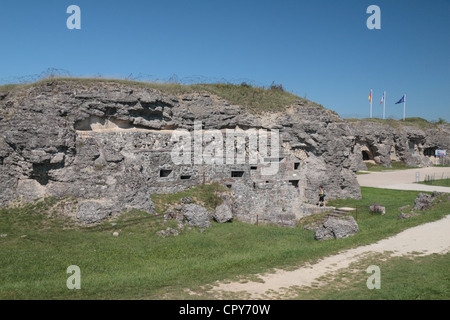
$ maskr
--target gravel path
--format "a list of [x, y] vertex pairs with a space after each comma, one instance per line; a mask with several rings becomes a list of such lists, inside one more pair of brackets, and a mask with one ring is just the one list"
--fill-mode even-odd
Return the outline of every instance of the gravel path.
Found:
[[446, 178], [450, 178], [450, 167], [432, 167], [428, 168], [421, 168], [395, 171], [373, 172], [366, 174], [358, 175], [357, 178], [360, 186], [402, 190], [431, 191], [445, 192], [450, 193], [450, 187], [430, 186], [415, 183], [416, 179], [416, 174], [419, 173], [419, 181], [424, 181], [427, 176], [432, 176], [436, 179]]
[[400, 256], [418, 252], [422, 255], [427, 255], [435, 253], [444, 254], [450, 252], [450, 215], [447, 216], [439, 221], [428, 223], [408, 229], [392, 237], [380, 241], [376, 243], [347, 250], [335, 255], [327, 257], [312, 265], [299, 267], [298, 269], [292, 271], [278, 270], [274, 273], [268, 274], [263, 274], [258, 276], [261, 282], [253, 282], [241, 283], [237, 282], [229, 283], [219, 283], [211, 290], [211, 294], [217, 294], [225, 298], [227, 293], [240, 293], [245, 297], [252, 299], [283, 299], [296, 296], [290, 289], [303, 286], [311, 286], [319, 278], [323, 276], [335, 273], [344, 268], [348, 268], [350, 264], [356, 262], [363, 257], [371, 253], [380, 253], [391, 252], [391, 256]]
[[[443, 219], [411, 228], [391, 237], [372, 244], [351, 249], [332, 256], [326, 257], [312, 265], [302, 266], [292, 271], [277, 270], [273, 273], [258, 275], [259, 281], [223, 283], [218, 283], [211, 291], [212, 296], [227, 297], [227, 293], [238, 293], [249, 299], [283, 299], [296, 296], [292, 288], [311, 285], [318, 282], [318, 278], [335, 273], [342, 269], [347, 268], [353, 263], [370, 253], [381, 253], [390, 252], [391, 256], [400, 256], [419, 252], [423, 255], [436, 253], [443, 254], [450, 252], [450, 214]], [[361, 186], [406, 190], [429, 191], [450, 192], [450, 188], [429, 186], [414, 183], [416, 179], [416, 173], [419, 172], [421, 182], [428, 175], [435, 175], [436, 179], [440, 179], [442, 175], [450, 178], [450, 168], [421, 168], [408, 170], [377, 172], [358, 176], [358, 180]]]

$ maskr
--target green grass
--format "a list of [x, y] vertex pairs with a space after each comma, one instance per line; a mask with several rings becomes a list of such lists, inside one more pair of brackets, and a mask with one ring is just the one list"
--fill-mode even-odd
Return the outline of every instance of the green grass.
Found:
[[[438, 203], [435, 208], [410, 219], [398, 220], [398, 206], [412, 205], [418, 192], [362, 188], [362, 200], [337, 200], [330, 203], [334, 206], [357, 206], [360, 231], [357, 235], [345, 239], [320, 242], [314, 240], [314, 232], [306, 230], [299, 226], [295, 228], [286, 228], [274, 226], [258, 226], [237, 222], [222, 224], [215, 223], [203, 233], [197, 228], [185, 228], [178, 236], [163, 238], [155, 233], [168, 227], [176, 227], [176, 223], [172, 221], [165, 223], [161, 215], [157, 216], [134, 210], [115, 219], [93, 227], [80, 226], [56, 213], [61, 203], [51, 198], [41, 202], [0, 210], [0, 234], [8, 234], [0, 239], [0, 299], [182, 299], [213, 298], [207, 295], [190, 297], [183, 289], [188, 288], [201, 293], [201, 287], [219, 280], [236, 278], [242, 275], [249, 276], [276, 268], [283, 268], [306, 262], [313, 262], [320, 258], [349, 248], [374, 242], [414, 226], [441, 218], [450, 212], [450, 203], [446, 201]], [[69, 265], [78, 265], [81, 270], [81, 290], [68, 290], [66, 286], [68, 275], [66, 271]], [[367, 207], [375, 202], [385, 206], [388, 212], [383, 216], [370, 214]], [[116, 231], [120, 233], [118, 237], [111, 236]]]
[[199, 204], [212, 211], [219, 205], [224, 201], [218, 196], [216, 198], [216, 192], [219, 194], [230, 190], [216, 182], [211, 184], [200, 185], [177, 193], [169, 194], [152, 194], [151, 197], [154, 204], [158, 213], [163, 213], [170, 207], [176, 205], [181, 205], [181, 199], [187, 197], [191, 197], [194, 203]]
[[5, 85], [0, 85], [0, 93], [5, 92], [7, 92], [12, 91], [21, 86], [22, 85], [16, 84], [7, 84]]
[[[341, 271], [337, 276], [322, 279], [324, 286], [313, 288], [303, 288], [298, 294], [297, 299], [340, 300], [358, 299], [365, 300], [450, 300], [450, 276], [448, 272], [450, 268], [450, 254], [438, 255], [397, 257], [387, 258], [381, 254], [366, 258], [351, 266], [345, 271]], [[367, 273], [367, 268], [372, 265], [380, 267], [380, 289], [368, 290], [366, 281], [372, 274]]]
[[[354, 211], [350, 214], [356, 219], [358, 223], [363, 222], [363, 226], [367, 223], [367, 227], [377, 231], [381, 237], [386, 236], [394, 230], [403, 225], [404, 221], [397, 219], [400, 212], [399, 208], [409, 204], [412, 205], [419, 192], [415, 191], [410, 191], [394, 190], [373, 188], [365, 187], [361, 187], [362, 198], [361, 200], [349, 199], [341, 199], [328, 201], [326, 206], [339, 207], [349, 207], [356, 208], [357, 212]], [[370, 212], [369, 208], [375, 202], [386, 208], [386, 215], [382, 216]], [[376, 225], [379, 223], [386, 224], [382, 229], [378, 229]], [[419, 217], [428, 218], [423, 215]], [[449, 207], [450, 210], [450, 203], [448, 203]]]
[[390, 119], [386, 119], [370, 118], [361, 119], [353, 118], [350, 118], [346, 119], [346, 120], [353, 123], [356, 122], [371, 122], [389, 125], [390, 126], [396, 129], [399, 129], [401, 126], [401, 124], [399, 120]]
[[434, 129], [438, 128], [438, 125], [443, 124], [448, 124], [443, 118], [441, 121], [431, 122], [425, 119], [418, 117], [410, 117], [403, 120], [386, 119], [370, 118], [362, 119], [350, 118], [345, 120], [352, 122], [360, 122], [364, 121], [367, 122], [371, 122], [388, 125], [395, 129], [399, 129], [405, 126], [412, 126], [422, 130], [430, 129]]
[[323, 107], [316, 103], [299, 97], [291, 93], [284, 91], [280, 86], [272, 86], [268, 88], [257, 87], [244, 84], [239, 85], [233, 84], [223, 84], [219, 83], [211, 84], [199, 84], [185, 85], [174, 83], [154, 83], [114, 79], [92, 78], [53, 78], [49, 79], [43, 79], [32, 84], [14, 85], [8, 85], [0, 86], [0, 92], [11, 91], [43, 85], [52, 82], [71, 82], [75, 85], [89, 86], [98, 83], [111, 83], [119, 84], [141, 88], [155, 89], [175, 95], [179, 95], [191, 93], [199, 93], [204, 92], [216, 95], [226, 100], [230, 103], [240, 105], [246, 108], [250, 113], [257, 113], [266, 111], [271, 112], [278, 112], [283, 111], [289, 106], [299, 101], [318, 107]]
[[407, 166], [404, 162], [398, 161], [392, 161], [391, 165], [393, 166], [391, 168], [385, 167], [381, 165], [370, 163], [366, 163], [367, 169], [368, 171], [375, 172], [387, 171], [394, 170], [402, 170], [413, 169], [414, 167]]
[[433, 186], [437, 186], [450, 187], [450, 178], [445, 178], [447, 179], [439, 179], [433, 180], [435, 179], [427, 180], [419, 182], [421, 184], [429, 185]]

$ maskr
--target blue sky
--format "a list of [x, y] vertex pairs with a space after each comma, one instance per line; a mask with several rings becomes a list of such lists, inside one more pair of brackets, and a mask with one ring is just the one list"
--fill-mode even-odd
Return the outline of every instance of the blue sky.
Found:
[[[247, 81], [257, 85], [269, 86], [273, 82], [283, 85], [286, 90], [319, 103], [345, 117], [369, 117], [369, 90], [374, 90], [373, 117], [382, 117], [382, 108], [379, 104], [383, 90], [387, 91], [386, 116], [401, 119], [404, 105], [394, 105], [403, 95], [407, 94], [406, 117], [416, 116], [436, 121], [440, 116], [450, 122], [450, 100], [447, 96], [450, 89], [450, 0], [419, 1], [415, 0], [380, 1], [376, 0], [307, 0], [226, 0], [160, 0], [156, 1], [54, 0], [30, 1], [2, 1], [0, 16], [0, 27], [3, 32], [0, 41], [0, 82], [4, 83], [42, 72], [51, 67], [67, 70], [74, 76], [102, 76], [120, 78], [129, 76], [146, 75], [153, 78], [168, 79], [175, 73], [180, 80], [200, 76], [204, 80], [216, 81], [222, 79], [233, 82]], [[81, 7], [81, 30], [70, 30], [66, 28], [67, 7], [73, 4]], [[370, 30], [366, 27], [367, 7], [373, 4], [381, 8], [381, 30]]]

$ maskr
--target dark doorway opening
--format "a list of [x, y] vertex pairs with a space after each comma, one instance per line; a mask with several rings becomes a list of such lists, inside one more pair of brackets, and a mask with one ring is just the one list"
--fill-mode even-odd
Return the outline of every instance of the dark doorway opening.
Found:
[[371, 152], [366, 151], [362, 151], [362, 153], [363, 161], [372, 160], [373, 160], [373, 158], [371, 154], [369, 153]]
[[426, 148], [424, 151], [424, 155], [429, 157], [434, 156], [435, 156], [435, 151], [438, 149], [434, 148]]

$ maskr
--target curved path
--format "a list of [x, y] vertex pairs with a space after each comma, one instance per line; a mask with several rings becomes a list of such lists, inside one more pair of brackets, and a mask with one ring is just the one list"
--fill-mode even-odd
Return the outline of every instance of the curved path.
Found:
[[[227, 297], [230, 293], [238, 294], [242, 297], [253, 299], [282, 299], [295, 297], [295, 288], [303, 286], [310, 286], [323, 276], [335, 273], [344, 268], [348, 268], [350, 264], [357, 261], [368, 254], [390, 252], [392, 256], [399, 255], [405, 255], [419, 252], [423, 255], [436, 253], [443, 254], [450, 252], [450, 214], [441, 220], [417, 226], [404, 231], [396, 235], [373, 244], [367, 245], [344, 251], [335, 255], [327, 257], [312, 265], [302, 266], [292, 271], [277, 270], [273, 273], [259, 275], [257, 282], [253, 281], [242, 283], [238, 282], [226, 283], [218, 283], [208, 292], [217, 297]], [[417, 171], [420, 175], [420, 181], [424, 180], [427, 175], [435, 175], [435, 179], [450, 178], [450, 168], [422, 168], [409, 170], [376, 172], [358, 176], [358, 180], [361, 186], [365, 186], [392, 189], [407, 190], [450, 192], [450, 187], [442, 187], [428, 186], [415, 183]]]
[[225, 297], [232, 293], [239, 294], [247, 298], [254, 299], [283, 299], [295, 297], [295, 288], [303, 286], [310, 286], [314, 283], [317, 283], [319, 278], [323, 276], [335, 273], [344, 268], [348, 268], [350, 264], [355, 262], [370, 253], [380, 253], [391, 252], [391, 256], [400, 256], [419, 252], [422, 255], [427, 255], [435, 253], [442, 254], [450, 252], [450, 215], [448, 215], [441, 220], [417, 226], [406, 230], [394, 236], [380, 241], [376, 243], [347, 250], [335, 255], [327, 257], [312, 265], [304, 266], [292, 271], [278, 270], [274, 273], [259, 275], [258, 277], [260, 281], [243, 283], [238, 282], [230, 283], [219, 283], [209, 292], [213, 295], [221, 297]]
[[431, 191], [445, 192], [450, 193], [450, 187], [431, 186], [415, 183], [417, 174], [419, 174], [419, 181], [424, 181], [428, 175], [435, 179], [450, 178], [450, 167], [430, 167], [428, 168], [422, 168], [402, 170], [393, 171], [373, 172], [366, 174], [362, 174], [357, 176], [358, 181], [361, 186], [373, 187], [380, 188], [402, 190]]

